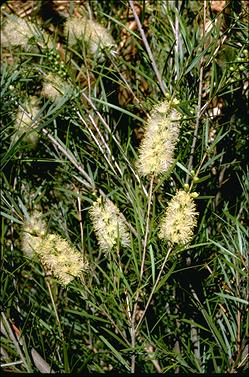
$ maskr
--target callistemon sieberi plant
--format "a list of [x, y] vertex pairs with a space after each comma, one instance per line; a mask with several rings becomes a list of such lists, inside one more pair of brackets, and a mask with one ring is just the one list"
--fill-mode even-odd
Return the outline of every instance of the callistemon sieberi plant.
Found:
[[70, 283], [75, 278], [82, 275], [80, 274], [88, 269], [88, 263], [79, 251], [78, 251], [59, 235], [55, 234], [48, 234], [44, 220], [42, 220], [42, 214], [36, 211], [33, 215], [30, 216], [30, 219], [25, 222], [23, 230], [22, 248], [25, 253], [30, 256], [38, 256], [42, 264], [47, 275], [53, 275], [61, 284], [66, 285]]
[[130, 244], [130, 236], [126, 225], [124, 216], [119, 210], [113, 203], [112, 201], [108, 199], [99, 198], [92, 206], [90, 210], [90, 216], [92, 220], [94, 229], [97, 237], [100, 248], [104, 251], [110, 251], [113, 247], [117, 246], [119, 241], [121, 246], [128, 247]]

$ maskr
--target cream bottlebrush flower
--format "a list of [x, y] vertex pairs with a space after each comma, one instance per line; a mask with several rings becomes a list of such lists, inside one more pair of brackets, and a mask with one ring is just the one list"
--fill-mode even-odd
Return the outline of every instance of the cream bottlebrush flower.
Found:
[[48, 73], [44, 78], [43, 88], [41, 94], [45, 97], [53, 101], [55, 101], [62, 97], [63, 95], [68, 94], [72, 91], [72, 89], [70, 85], [66, 82], [62, 80], [59, 76], [51, 73]]
[[86, 271], [88, 268], [88, 263], [83, 259], [82, 255], [65, 240], [58, 235], [54, 234], [49, 234], [43, 238], [39, 244], [39, 247], [35, 250], [39, 257], [44, 268], [47, 273], [51, 274], [58, 279], [61, 284], [66, 285], [72, 281], [76, 277], [80, 276], [82, 271]]
[[80, 275], [82, 271], [86, 271], [88, 268], [88, 264], [82, 257], [82, 255], [65, 240], [58, 235], [52, 234], [46, 234], [47, 228], [46, 224], [42, 218], [42, 214], [36, 210], [24, 224], [22, 236], [22, 251], [30, 257], [32, 257], [37, 254], [47, 274], [51, 274], [58, 279], [60, 283], [66, 285], [76, 277]]
[[37, 250], [38, 249], [43, 237], [45, 236], [47, 228], [45, 221], [42, 219], [42, 215], [39, 211], [34, 211], [34, 212], [30, 217], [29, 219], [24, 222], [23, 230], [22, 235], [22, 249], [24, 253], [31, 257]]
[[130, 238], [129, 234], [128, 229], [125, 223], [125, 219], [116, 206], [108, 199], [103, 199], [103, 203], [100, 197], [93, 205], [90, 210], [90, 214], [96, 234], [100, 248], [104, 251], [108, 251], [117, 245], [119, 241], [122, 246], [128, 247], [130, 244]]
[[3, 47], [15, 46], [19, 46], [25, 49], [28, 47], [30, 39], [37, 35], [37, 30], [34, 24], [23, 19], [15, 16], [9, 16], [9, 18], [5, 24], [1, 33], [1, 43]]
[[152, 174], [158, 175], [168, 170], [174, 161], [174, 153], [175, 147], [179, 133], [179, 127], [180, 113], [173, 107], [177, 100], [170, 102], [166, 100], [154, 108], [147, 122], [147, 125], [144, 136], [139, 149], [139, 158], [137, 162], [137, 168], [140, 174], [145, 176]]
[[115, 51], [115, 43], [112, 37], [105, 28], [96, 22], [88, 19], [85, 17], [77, 17], [73, 16], [68, 19], [65, 24], [64, 33], [65, 37], [68, 38], [68, 44], [72, 46], [72, 45], [76, 44], [77, 40], [81, 40], [84, 39], [89, 45], [91, 53], [96, 53], [99, 47], [103, 49], [109, 48], [114, 55]]
[[36, 121], [35, 123], [34, 120], [39, 113], [40, 112], [40, 108], [38, 106], [38, 99], [35, 97], [30, 97], [25, 103], [23, 109], [19, 109], [18, 113], [17, 113], [15, 125], [16, 131], [12, 138], [14, 142], [21, 136], [26, 133], [28, 134], [24, 136], [24, 140], [32, 146], [35, 147], [37, 143], [38, 139], [38, 135], [37, 131], [31, 129], [34, 129], [36, 125]]
[[196, 211], [196, 207], [191, 193], [186, 192], [183, 190], [179, 190], [176, 194], [170, 201], [166, 210], [165, 216], [163, 218], [160, 225], [159, 238], [164, 239], [173, 243], [182, 244], [187, 244], [191, 239], [193, 235], [193, 228], [196, 226], [197, 222], [196, 218], [198, 214]]

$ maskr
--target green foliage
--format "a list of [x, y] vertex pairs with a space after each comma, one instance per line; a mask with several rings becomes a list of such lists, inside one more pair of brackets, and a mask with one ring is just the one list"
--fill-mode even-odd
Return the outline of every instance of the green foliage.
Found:
[[[92, 1], [88, 7], [80, 6], [75, 2], [66, 2], [62, 13], [54, 0], [54, 7], [45, 12], [49, 2], [41, 1], [30, 16], [39, 36], [30, 40], [26, 49], [13, 45], [2, 46], [1, 89], [1, 176], [2, 182], [1, 205], [1, 293], [2, 301], [1, 324], [2, 369], [6, 371], [21, 372], [59, 372], [76, 373], [85, 372], [244, 373], [248, 370], [248, 228], [249, 180], [247, 164], [248, 148], [247, 122], [248, 118], [248, 42], [246, 6], [242, 0], [236, 8], [232, 3], [217, 13], [208, 2], [178, 1], [140, 1], [135, 8], [144, 30], [140, 30], [132, 9], [133, 1]], [[88, 260], [89, 270], [72, 281], [67, 287], [60, 285], [54, 277], [47, 274], [39, 259], [25, 254], [22, 249], [23, 225], [35, 209], [41, 213], [50, 233], [58, 234], [74, 246]], [[179, 138], [175, 152], [175, 161], [167, 172], [155, 177], [140, 177], [137, 171], [138, 149], [150, 110], [166, 99], [178, 99], [177, 110], [181, 115]], [[198, 223], [191, 244], [174, 246], [158, 237], [160, 220], [170, 199], [180, 189], [199, 194], [195, 200], [199, 214]], [[131, 243], [123, 247], [119, 233], [116, 247], [108, 251], [100, 250], [89, 210], [98, 197], [110, 199], [124, 216]], [[116, 53], [108, 48], [91, 53], [88, 40], [79, 39], [75, 45], [69, 46], [63, 30], [65, 19], [74, 14], [83, 14], [101, 24], [114, 37]], [[39, 111], [28, 120], [24, 128], [18, 114], [29, 114], [27, 103], [32, 96], [38, 101]], [[47, 74], [58, 77], [66, 88], [53, 83], [53, 95], [45, 89]], [[6, 22], [11, 14], [19, 9], [12, 6], [1, 7]], [[36, 143], [29, 142], [35, 134], [39, 136]]]

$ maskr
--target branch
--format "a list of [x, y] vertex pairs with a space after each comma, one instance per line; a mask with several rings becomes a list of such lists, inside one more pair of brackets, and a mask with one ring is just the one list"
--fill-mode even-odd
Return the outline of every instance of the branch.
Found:
[[[204, 64], [203, 66], [204, 60], [204, 56], [201, 57], [200, 66], [201, 64], [200, 71], [199, 85], [198, 94], [198, 103], [197, 110], [196, 121], [193, 139], [191, 147], [189, 163], [188, 164], [188, 169], [189, 173], [191, 171], [193, 167], [193, 163], [195, 148], [196, 145], [199, 126], [202, 113], [201, 105], [202, 95], [203, 78], [204, 68]], [[204, 25], [203, 30], [203, 39], [205, 34], [206, 16], [206, 11], [207, 5], [206, 0], [204, 2], [204, 8], [203, 13], [204, 11], [203, 20]], [[188, 184], [189, 182], [190, 176], [191, 175], [187, 174], [186, 181], [185, 183]]]
[[158, 82], [158, 83], [163, 94], [166, 95], [166, 91], [165, 86], [162, 80], [161, 76], [157, 67], [156, 63], [149, 45], [145, 34], [138, 16], [135, 10], [134, 3], [133, 5], [133, 0], [129, 0], [129, 3], [132, 9], [133, 14], [140, 32], [141, 36], [147, 52], [152, 64], [152, 66], [156, 75]]

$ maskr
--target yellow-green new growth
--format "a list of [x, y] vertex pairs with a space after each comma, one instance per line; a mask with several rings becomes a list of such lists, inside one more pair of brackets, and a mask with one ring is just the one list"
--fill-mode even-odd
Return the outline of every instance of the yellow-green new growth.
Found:
[[97, 237], [100, 248], [104, 251], [108, 251], [119, 244], [118, 243], [119, 241], [122, 246], [126, 247], [130, 246], [130, 236], [127, 227], [125, 223], [125, 219], [123, 215], [115, 205], [108, 199], [103, 200], [103, 204], [100, 197], [93, 205], [90, 210], [90, 214], [93, 224], [94, 229]]
[[196, 207], [191, 194], [192, 193], [186, 192], [183, 190], [179, 190], [176, 194], [170, 201], [160, 225], [159, 238], [164, 239], [173, 243], [185, 245], [190, 241], [194, 234], [193, 230], [197, 223], [197, 216]]
[[89, 44], [90, 50], [92, 54], [96, 53], [99, 47], [102, 49], [109, 48], [110, 50], [115, 47], [115, 43], [112, 37], [105, 28], [96, 22], [85, 17], [77, 17], [73, 16], [68, 19], [65, 24], [64, 33], [65, 37], [68, 38], [68, 44], [71, 46], [76, 44], [77, 40], [85, 40]]
[[144, 176], [152, 174], [157, 175], [168, 171], [168, 170], [174, 161], [174, 152], [179, 133], [179, 127], [180, 113], [173, 107], [177, 100], [170, 102], [166, 100], [152, 110], [151, 114], [147, 122], [147, 124], [144, 137], [139, 148], [139, 157], [137, 163], [137, 168], [140, 174]]

